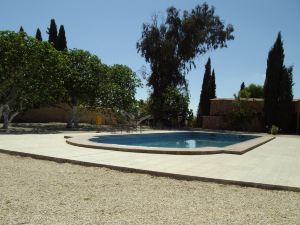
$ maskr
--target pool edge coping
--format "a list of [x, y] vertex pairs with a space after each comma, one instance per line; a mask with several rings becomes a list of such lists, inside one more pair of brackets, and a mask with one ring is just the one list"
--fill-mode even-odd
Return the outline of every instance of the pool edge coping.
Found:
[[[108, 144], [93, 142], [88, 139], [97, 136], [108, 136], [106, 135], [92, 135], [78, 136], [65, 136], [67, 143], [74, 146], [80, 147], [97, 149], [106, 150], [120, 151], [127, 152], [155, 154], [165, 154], [188, 155], [196, 155], [219, 154], [236, 154], [240, 155], [245, 153], [266, 143], [276, 138], [275, 136], [269, 135], [257, 135], [257, 138], [252, 139], [238, 143], [224, 147], [211, 147], [191, 148], [187, 150], [183, 150], [180, 148], [174, 148], [152, 147], [134, 146], [128, 145]], [[243, 134], [239, 133], [239, 135], [246, 135], [248, 134]], [[212, 133], [219, 133], [217, 132], [209, 132]], [[202, 132], [200, 131], [194, 131], [197, 132]], [[122, 134], [125, 135], [130, 135], [128, 134]]]

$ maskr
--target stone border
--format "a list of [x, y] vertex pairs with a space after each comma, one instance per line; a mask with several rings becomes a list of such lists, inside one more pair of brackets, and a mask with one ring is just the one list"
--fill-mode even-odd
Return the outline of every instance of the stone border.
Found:
[[108, 150], [120, 151], [140, 153], [168, 154], [189, 155], [214, 154], [219, 154], [223, 153], [230, 154], [236, 154], [240, 155], [245, 153], [276, 138], [270, 135], [260, 136], [256, 138], [246, 141], [224, 147], [223, 148], [219, 147], [211, 147], [193, 148], [189, 148], [184, 150], [181, 148], [174, 148], [152, 147], [135, 146], [125, 145], [109, 144], [93, 142], [90, 139], [96, 136], [95, 135], [91, 136], [92, 135], [87, 135], [83, 136], [79, 136], [75, 137], [69, 136], [64, 137], [68, 139], [66, 141], [68, 144], [80, 147]]

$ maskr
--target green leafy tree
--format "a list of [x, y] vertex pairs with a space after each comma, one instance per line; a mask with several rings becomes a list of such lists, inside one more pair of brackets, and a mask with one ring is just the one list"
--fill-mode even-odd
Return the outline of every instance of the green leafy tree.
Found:
[[64, 77], [64, 87], [66, 91], [65, 102], [68, 103], [72, 110], [67, 125], [69, 128], [78, 126], [78, 120], [77, 116], [78, 106], [82, 105], [86, 106], [95, 102], [95, 96], [96, 86], [100, 82], [96, 81], [98, 74], [100, 77], [99, 70], [99, 66], [101, 63], [100, 59], [96, 56], [86, 51], [78, 49], [72, 49], [67, 54], [69, 61], [70, 73]]
[[49, 35], [48, 42], [52, 44], [55, 48], [56, 47], [57, 37], [57, 26], [55, 20], [56, 19], [51, 19], [50, 23], [50, 27], [48, 28], [47, 33]]
[[239, 91], [238, 96], [241, 98], [263, 98], [263, 86], [254, 84], [250, 84], [249, 86], [245, 87], [241, 90]]
[[164, 113], [168, 107], [165, 103], [164, 97], [169, 95], [163, 92], [176, 88], [179, 91], [183, 89], [187, 92], [187, 83], [184, 75], [195, 66], [194, 60], [199, 55], [203, 54], [209, 50], [221, 47], [226, 47], [226, 42], [233, 39], [232, 33], [234, 28], [231, 25], [225, 26], [218, 16], [214, 16], [214, 7], [210, 7], [206, 4], [197, 6], [189, 12], [185, 10], [182, 15], [176, 8], [172, 7], [168, 8], [166, 20], [162, 23], [158, 25], [157, 17], [153, 19], [152, 24], [144, 24], [141, 38], [137, 44], [137, 51], [145, 58], [146, 62], [150, 64], [151, 72], [147, 79], [148, 86], [152, 88], [151, 98], [152, 104], [151, 104], [153, 116], [155, 123], [163, 123], [169, 116]]
[[7, 31], [5, 32], [0, 32], [0, 59], [0, 71], [1, 75], [0, 90], [0, 114], [3, 113], [4, 123], [4, 128], [7, 129], [9, 124], [18, 113], [33, 108], [57, 103], [61, 98], [64, 95], [62, 85], [64, 81], [60, 78], [65, 76], [66, 69], [64, 57], [48, 43], [39, 41], [34, 38], [30, 37], [23, 33], [16, 33]]
[[173, 88], [168, 88], [163, 94], [164, 105], [165, 105], [163, 113], [168, 116], [165, 119], [164, 124], [169, 127], [181, 127], [185, 125], [185, 121], [186, 121], [189, 115], [189, 107], [188, 109], [189, 102], [189, 98], [187, 94], [183, 92], [183, 93], [178, 90], [179, 89]]
[[[284, 120], [286, 117], [291, 118], [291, 106], [293, 97], [292, 90], [293, 83], [292, 78], [292, 69], [284, 67], [284, 53], [283, 44], [281, 36], [279, 32], [277, 38], [273, 46], [269, 52], [267, 63], [266, 76], [264, 87], [264, 109], [263, 107], [265, 125], [270, 128], [273, 124], [286, 131], [287, 131], [289, 122]], [[282, 116], [285, 114], [286, 116]]]
[[104, 92], [101, 96], [105, 95], [109, 92], [109, 100], [107, 104], [103, 104], [114, 109], [119, 110], [124, 110], [130, 113], [134, 109], [135, 99], [136, 88], [140, 85], [140, 81], [135, 74], [128, 66], [116, 64], [110, 67], [108, 72], [107, 81], [108, 85], [105, 89], [109, 88], [105, 94]]
[[60, 51], [66, 50], [67, 48], [67, 43], [65, 34], [65, 30], [63, 25], [61, 25], [59, 31], [56, 43], [56, 49]]
[[39, 28], [38, 27], [36, 33], [35, 37], [37, 40], [42, 41], [42, 36], [41, 32]]
[[236, 130], [248, 131], [251, 130], [252, 123], [256, 120], [260, 121], [261, 120], [260, 115], [260, 113], [254, 108], [250, 105], [248, 100], [242, 99], [238, 96], [234, 95], [235, 99], [235, 100], [232, 104], [232, 109], [229, 113], [228, 118], [229, 116], [230, 125]]

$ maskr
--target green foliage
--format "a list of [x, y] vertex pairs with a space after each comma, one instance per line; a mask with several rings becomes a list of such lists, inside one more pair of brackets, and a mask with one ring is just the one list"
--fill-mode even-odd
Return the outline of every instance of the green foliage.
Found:
[[65, 101], [72, 105], [84, 104], [85, 105], [93, 104], [96, 100], [97, 93], [98, 84], [99, 86], [100, 73], [99, 73], [101, 61], [97, 56], [91, 54], [87, 51], [82, 50], [78, 49], [73, 49], [66, 53], [65, 53], [69, 62], [68, 63], [70, 72], [64, 78], [64, 87], [66, 91], [67, 95]]
[[176, 8], [172, 7], [168, 8], [166, 20], [162, 24], [158, 24], [156, 17], [151, 24], [144, 24], [141, 38], [137, 44], [137, 51], [145, 58], [146, 62], [150, 64], [151, 73], [147, 80], [149, 85], [153, 91], [151, 95], [153, 117], [156, 122], [162, 123], [163, 117], [167, 116], [162, 114], [167, 110], [168, 106], [163, 104], [168, 101], [164, 101], [165, 92], [168, 88], [170, 90], [176, 88], [180, 91], [184, 88], [187, 93], [187, 83], [184, 75], [195, 65], [194, 61], [197, 56], [203, 54], [211, 49], [226, 47], [226, 41], [233, 39], [232, 33], [234, 28], [229, 24], [226, 28], [218, 16], [214, 16], [214, 8], [204, 4], [196, 6], [191, 12], [185, 11], [181, 14]]
[[108, 95], [110, 99], [107, 104], [109, 107], [114, 108], [119, 110], [121, 109], [127, 111], [132, 111], [134, 107], [135, 99], [136, 88], [141, 85], [140, 81], [135, 74], [128, 66], [116, 64], [110, 67], [108, 71], [108, 78], [107, 76], [108, 81], [107, 81], [109, 89], [104, 95], [110, 94]]
[[56, 42], [56, 49], [60, 51], [66, 50], [67, 48], [67, 42], [66, 40], [64, 26], [62, 25], [61, 24], [58, 35]]
[[249, 86], [245, 87], [239, 91], [238, 96], [241, 98], [263, 98], [263, 86], [254, 84], [250, 84]]
[[[163, 103], [164, 107], [162, 113], [162, 124], [160, 125], [171, 127], [175, 127], [184, 126], [187, 119], [190, 113], [189, 109], [188, 108], [189, 102], [189, 98], [187, 94], [185, 93], [180, 92], [178, 89], [174, 88], [167, 88], [163, 93]], [[150, 105], [150, 109], [153, 110], [157, 110], [154, 105]], [[153, 104], [153, 101], [150, 103]], [[152, 114], [154, 113], [153, 111]]]
[[269, 133], [273, 135], [277, 135], [279, 132], [279, 128], [277, 126], [273, 125], [272, 126], [269, 132]]
[[231, 124], [232, 127], [236, 130], [248, 131], [254, 119], [260, 119], [260, 115], [259, 114], [254, 108], [250, 106], [248, 101], [244, 100], [237, 96], [235, 96], [235, 101], [232, 103], [233, 105], [232, 111], [229, 114], [229, 120]]
[[292, 88], [293, 84], [292, 69], [291, 67], [287, 68], [284, 65], [284, 52], [282, 40], [281, 33], [279, 33], [275, 42], [269, 53], [267, 63], [266, 77], [264, 85], [264, 122], [267, 127], [271, 127], [271, 125], [275, 125], [280, 127], [284, 132], [288, 132], [291, 126], [292, 108], [292, 101], [293, 97]]
[[[65, 102], [69, 103], [72, 107], [83, 106], [92, 108], [99, 107], [105, 107], [114, 110], [122, 110], [129, 111], [134, 108], [136, 87], [140, 85], [140, 82], [133, 71], [129, 67], [122, 65], [115, 65], [110, 67], [101, 63], [100, 59], [86, 51], [75, 49], [68, 51], [57, 51], [51, 43], [39, 41], [35, 38], [29, 37], [24, 32], [18, 33], [7, 31], [0, 33], [0, 111], [5, 106], [6, 112], [18, 112], [27, 110], [36, 107], [54, 105], [58, 103]], [[77, 113], [74, 110], [72, 117]]]
[[48, 42], [52, 44], [52, 45], [56, 47], [57, 35], [57, 26], [55, 22], [55, 19], [51, 19], [50, 23], [50, 27], [48, 29], [47, 34], [49, 35]]
[[1, 75], [0, 88], [0, 99], [2, 104], [7, 104], [16, 111], [20, 111], [43, 105], [51, 104], [57, 102], [63, 94], [63, 90], [61, 87], [63, 80], [60, 78], [64, 76], [66, 69], [63, 57], [49, 44], [45, 42], [41, 42], [23, 33], [17, 33], [6, 31], [4, 32], [0, 32], [0, 59], [0, 71]]
[[116, 110], [122, 110], [129, 111], [133, 109], [135, 100], [136, 87], [140, 84], [134, 72], [129, 67], [122, 65], [114, 65], [110, 67], [101, 63], [100, 59], [96, 56], [91, 54], [87, 51], [77, 49], [73, 49], [67, 53], [70, 61], [70, 72], [66, 78], [64, 84], [64, 86], [68, 94], [66, 101], [70, 103], [70, 105], [79, 104], [89, 107], [101, 107], [110, 108]]
[[37, 40], [42, 41], [42, 36], [41, 32], [39, 28], [38, 27], [36, 33], [35, 37]]

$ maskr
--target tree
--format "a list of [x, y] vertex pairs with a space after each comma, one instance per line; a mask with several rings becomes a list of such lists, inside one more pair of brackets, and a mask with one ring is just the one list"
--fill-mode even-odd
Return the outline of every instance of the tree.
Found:
[[185, 11], [181, 14], [176, 8], [172, 7], [168, 8], [166, 20], [162, 24], [158, 24], [156, 16], [153, 20], [151, 24], [144, 24], [141, 38], [137, 44], [137, 51], [145, 58], [146, 62], [150, 64], [151, 72], [147, 79], [148, 86], [150, 86], [152, 90], [151, 96], [153, 116], [155, 123], [161, 123], [168, 117], [164, 113], [166, 105], [164, 99], [165, 91], [175, 88], [187, 91], [187, 83], [184, 75], [195, 66], [194, 60], [199, 55], [203, 54], [211, 49], [226, 47], [226, 42], [233, 39], [232, 33], [234, 28], [229, 24], [226, 28], [218, 16], [214, 16], [214, 7], [210, 7], [206, 4], [196, 6], [191, 12]]
[[68, 122], [67, 127], [74, 127], [78, 126], [78, 119], [77, 112], [78, 106], [82, 106], [90, 108], [107, 108], [118, 111], [122, 110], [129, 111], [134, 108], [136, 87], [137, 87], [139, 83], [134, 72], [129, 67], [122, 65], [114, 65], [110, 67], [102, 63], [98, 57], [86, 51], [78, 49], [73, 49], [65, 53], [68, 55], [70, 68], [70, 73], [65, 78], [64, 83], [64, 87], [66, 91], [65, 100], [69, 105], [72, 108], [69, 121]]
[[23, 33], [16, 33], [8, 31], [0, 32], [0, 59], [0, 71], [1, 75], [0, 90], [0, 115], [3, 108], [4, 128], [7, 129], [8, 125], [19, 112], [33, 108], [58, 103], [63, 95], [64, 89], [62, 88], [63, 78], [66, 73], [66, 69], [65, 60], [62, 54], [57, 51], [48, 43], [39, 41], [34, 38], [30, 37]]
[[263, 98], [263, 86], [254, 84], [250, 84], [249, 86], [245, 87], [241, 90], [238, 93], [238, 97], [243, 98]]
[[283, 73], [284, 53], [283, 45], [281, 37], [281, 33], [278, 34], [277, 38], [273, 46], [269, 52], [267, 63], [266, 76], [264, 86], [264, 109], [263, 107], [264, 114], [264, 118], [265, 124], [270, 128], [273, 124], [278, 126], [277, 119], [279, 88], [281, 74]]
[[200, 125], [201, 125], [201, 116], [205, 115], [209, 115], [210, 107], [210, 88], [211, 70], [211, 60], [209, 57], [208, 60], [205, 66], [205, 72], [203, 78], [202, 87], [201, 91], [199, 104], [197, 114], [197, 124]]
[[20, 26], [19, 33], [25, 32], [24, 31], [24, 30], [22, 26]]
[[55, 19], [51, 19], [50, 23], [50, 27], [48, 29], [47, 34], [49, 35], [48, 42], [50, 43], [55, 47], [56, 47], [57, 37], [57, 27], [55, 21]]
[[35, 37], [37, 40], [42, 41], [42, 36], [41, 32], [39, 28], [38, 27], [36, 33]]
[[215, 72], [213, 69], [210, 79], [210, 83], [209, 81], [210, 86], [209, 90], [210, 92], [209, 99], [213, 99], [216, 98], [216, 89], [215, 76]]
[[283, 71], [283, 72], [281, 77], [279, 90], [278, 107], [278, 124], [281, 129], [286, 132], [287, 132], [291, 131], [292, 125], [292, 120], [293, 108], [292, 104], [293, 96], [293, 89], [292, 91], [293, 83], [293, 68], [291, 67], [286, 68], [285, 65]]
[[197, 126], [201, 126], [201, 117], [210, 114], [210, 100], [214, 98], [216, 98], [216, 89], [215, 78], [215, 74], [214, 69], [211, 74], [211, 60], [209, 57], [208, 60], [205, 66], [205, 72], [203, 78], [202, 86], [198, 108], [196, 122]]
[[240, 91], [242, 91], [245, 87], [245, 83], [243, 81], [240, 87]]
[[56, 49], [60, 51], [66, 50], [67, 48], [67, 42], [66, 40], [64, 27], [65, 26], [61, 25], [59, 31], [56, 43]]
[[87, 51], [82, 50], [78, 49], [74, 49], [66, 53], [68, 58], [69, 62], [70, 73], [64, 77], [64, 87], [66, 91], [65, 102], [68, 103], [72, 110], [67, 125], [68, 128], [74, 127], [78, 127], [77, 109], [80, 104], [87, 105], [87, 102], [95, 102], [95, 86], [99, 83], [95, 80], [98, 75], [99, 70], [100, 60], [97, 56], [91, 54]]
[[265, 125], [269, 128], [273, 125], [277, 126], [285, 132], [289, 131], [291, 123], [292, 111], [292, 103], [293, 95], [292, 91], [293, 82], [292, 71], [292, 67], [286, 67], [284, 64], [284, 53], [283, 44], [280, 31], [273, 46], [269, 52], [267, 63], [266, 76], [264, 87], [264, 117]]

